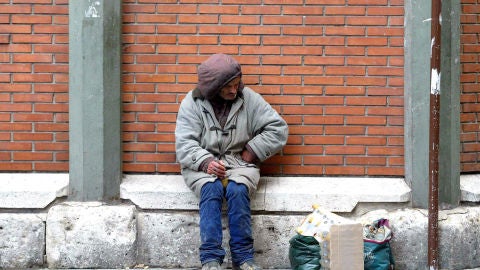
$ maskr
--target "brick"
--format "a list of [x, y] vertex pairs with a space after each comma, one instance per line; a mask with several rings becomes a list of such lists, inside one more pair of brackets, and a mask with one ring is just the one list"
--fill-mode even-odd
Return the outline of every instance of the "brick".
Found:
[[362, 7], [325, 7], [325, 15], [365, 15], [366, 13], [366, 8]]
[[354, 166], [326, 166], [325, 169], [325, 173], [328, 175], [364, 175], [365, 173], [365, 169], [364, 167]]
[[49, 142], [35, 142], [35, 149], [38, 151], [68, 151], [69, 147], [68, 143], [64, 143], [54, 142], [55, 143]]
[[340, 27], [334, 26], [330, 26], [325, 28], [325, 33], [326, 35], [343, 36], [364, 36], [367, 30], [363, 27], [356, 27], [346, 26]]
[[149, 14], [140, 14], [136, 15], [136, 22], [139, 23], [161, 23], [172, 24], [176, 23], [177, 19], [178, 18], [174, 15], [167, 15]]
[[32, 31], [32, 26], [30, 25], [22, 25], [16, 24], [12, 25], [8, 24], [0, 24], [0, 34], [12, 34], [27, 33], [31, 33]]
[[304, 83], [307, 85], [342, 85], [344, 84], [344, 80], [342, 77], [326, 76], [307, 76], [305, 77], [304, 78]]
[[13, 155], [13, 160], [16, 161], [49, 161], [53, 160], [53, 154], [51, 153], [31, 152], [14, 152]]
[[337, 67], [333, 66], [331, 67], [326, 67], [326, 69], [325, 74], [328, 75], [332, 76], [339, 75], [361, 76], [366, 76], [366, 71], [365, 67]]
[[330, 135], [365, 135], [366, 133], [365, 134], [366, 127], [350, 126], [349, 127], [345, 126], [326, 126], [325, 129], [325, 134]]
[[241, 7], [241, 10], [242, 14], [257, 14], [265, 16], [266, 15], [280, 15], [281, 11], [281, 6], [257, 5], [245, 5]]
[[17, 4], [15, 5], [2, 5], [0, 9], [0, 14], [4, 13], [5, 14], [14, 14], [23, 13], [30, 14], [32, 10], [32, 6], [31, 5], [27, 5]]
[[190, 24], [188, 23], [208, 24], [217, 24], [219, 21], [219, 19], [217, 15], [201, 15], [197, 16], [185, 15], [179, 15], [178, 18], [178, 22], [182, 24], [185, 23]]
[[30, 142], [1, 142], [0, 140], [0, 149], [2, 149], [4, 151], [28, 151], [32, 150], [32, 143]]
[[28, 14], [30, 15], [12, 15], [11, 20], [12, 24], [51, 24], [52, 22], [52, 16], [44, 15], [34, 15]]
[[14, 133], [13, 136], [13, 140], [18, 142], [19, 141], [32, 141], [30, 142], [37, 141], [52, 141], [53, 137], [53, 134], [49, 133]]
[[284, 174], [291, 175], [299, 174], [300, 171], [304, 174], [309, 175], [324, 175], [324, 171], [323, 166], [316, 165], [314, 166], [284, 166], [283, 171]]
[[302, 18], [299, 16], [281, 16], [269, 15], [265, 15], [267, 16], [263, 16], [263, 24], [266, 25], [299, 25], [303, 23]]
[[404, 170], [403, 168], [399, 168], [385, 167], [381, 166], [383, 167], [368, 167], [367, 169], [368, 175], [374, 176], [376, 175], [381, 176], [379, 175], [386, 176], [403, 176], [404, 174]]
[[[128, 163], [124, 163], [122, 168], [124, 172], [128, 172], [147, 173], [151, 173], [156, 171], [155, 168], [155, 164], [146, 164], [134, 163], [136, 164]], [[0, 165], [1, 167], [1, 162]]]
[[345, 59], [344, 57], [336, 56], [326, 56], [322, 57], [318, 56], [306, 56], [302, 59], [304, 59], [304, 64], [307, 65], [342, 65], [342, 67], [345, 63]]
[[343, 164], [343, 157], [339, 156], [307, 156], [305, 157], [304, 158], [304, 164], [307, 165], [314, 165], [318, 164], [327, 165], [339, 165]]
[[178, 43], [181, 44], [203, 44], [201, 45], [210, 44], [218, 44], [219, 41], [217, 36], [179, 36], [178, 39]]
[[32, 66], [29, 64], [4, 64], [0, 65], [0, 72], [4, 73], [8, 73], [27, 72], [31, 72], [32, 70]]
[[32, 110], [32, 104], [2, 104], [0, 107], [0, 111], [9, 112], [31, 112]]
[[384, 157], [374, 157], [364, 156], [360, 156], [358, 157], [346, 157], [346, 164], [349, 165], [368, 165], [385, 166], [387, 162], [386, 158]]
[[306, 4], [311, 5], [344, 5], [346, 4], [346, 0], [307, 0], [306, 3]]
[[350, 136], [346, 137], [346, 144], [351, 145], [386, 145], [387, 140], [385, 137], [361, 136]]
[[373, 146], [368, 147], [369, 155], [375, 156], [376, 155], [392, 156], [399, 155], [403, 155], [404, 150], [403, 147], [389, 147]]
[[310, 25], [323, 25], [321, 26], [328, 25], [342, 25], [342, 27], [345, 23], [346, 17], [344, 16], [316, 16], [312, 17], [308, 16], [310, 17], [305, 18], [305, 24]]
[[403, 131], [403, 127], [382, 127], [372, 126], [368, 128], [368, 135], [395, 135], [399, 136], [403, 135], [404, 129]]
[[376, 5], [385, 6], [388, 4], [388, 0], [349, 0], [349, 5], [365, 5], [372, 6]]
[[131, 34], [144, 33], [151, 33], [151, 34], [155, 33], [155, 25], [123, 25], [122, 30], [122, 31], [124, 34], [128, 34], [133, 33]]
[[299, 155], [303, 155], [322, 154], [323, 152], [323, 146], [314, 145], [296, 146], [289, 145], [284, 147], [283, 152], [284, 154], [291, 155], [295, 155], [293, 154]]
[[304, 45], [317, 45], [344, 46], [345, 44], [345, 39], [342, 37], [308, 37], [308, 36], [303, 39], [305, 40]]
[[164, 25], [166, 26], [161, 25], [163, 26], [156, 26], [156, 32], [160, 34], [192, 34], [196, 33], [197, 29], [196, 26], [192, 25], [193, 26], [187, 25], [176, 25], [175, 27]]
[[324, 12], [324, 8], [321, 6], [290, 6], [286, 5], [284, 6], [283, 7], [283, 14], [288, 15], [322, 15]]
[[135, 4], [123, 4], [122, 7], [124, 13], [154, 13], [156, 10], [156, 6], [153, 4], [149, 5], [141, 4], [143, 5]]
[[[310, 125], [338, 125], [343, 123], [343, 116], [317, 116], [305, 115], [304, 118], [304, 123]], [[310, 110], [314, 110], [312, 107]], [[288, 112], [284, 113], [288, 115]]]
[[35, 162], [34, 167], [35, 170], [38, 171], [57, 172], [64, 172], [69, 170], [69, 163], [67, 162]]
[[362, 106], [354, 107], [356, 106], [329, 106], [324, 109], [325, 114], [328, 115], [365, 115], [365, 108]]
[[367, 29], [367, 35], [370, 36], [402, 36], [403, 38], [404, 33], [404, 29], [399, 27], [400, 28], [384, 27], [370, 27], [368, 28]]
[[41, 132], [68, 132], [69, 128], [68, 130], [69, 126], [68, 123], [36, 123], [35, 126], [36, 131]]
[[187, 4], [178, 5], [176, 4], [170, 5], [172, 4], [157, 4], [157, 7], [156, 12], [162, 14], [193, 14], [197, 13], [197, 5]]
[[225, 24], [233, 24], [252, 25], [256, 25], [260, 23], [260, 18], [262, 17], [255, 15], [223, 15], [221, 16], [220, 17], [220, 23]]
[[386, 117], [365, 116], [364, 116], [350, 116], [346, 117], [346, 124], [349, 125], [364, 125], [368, 126], [379, 125], [386, 125], [387, 121], [386, 122]]
[[260, 43], [260, 37], [258, 36], [221, 36], [220, 39], [220, 44], [238, 44], [259, 45]]
[[239, 31], [238, 26], [234, 26], [216, 25], [200, 25], [198, 28], [198, 32], [201, 34], [218, 34], [227, 35], [225, 34], [235, 35], [239, 33]]
[[68, 6], [54, 5], [35, 5], [35, 11], [34, 9], [35, 14], [68, 14]]
[[33, 168], [31, 163], [17, 162], [13, 163], [9, 162], [5, 163], [4, 162], [0, 162], [0, 171], [31, 171], [32, 169]]
[[386, 101], [386, 97], [346, 97], [346, 105], [357, 105], [376, 106], [385, 106], [387, 105]]
[[224, 5], [220, 6], [212, 5], [199, 5], [198, 8], [198, 12], [201, 14], [238, 14], [239, 12], [239, 6], [233, 5], [228, 6]]
[[9, 44], [10, 42], [11, 37], [10, 36], [9, 34], [0, 34], [0, 44]]
[[175, 141], [174, 136], [173, 134], [138, 134], [138, 141], [141, 142], [169, 142], [171, 143]]
[[175, 154], [165, 154], [161, 153], [153, 154], [148, 153], [146, 154], [140, 154], [140, 153], [136, 155], [136, 161], [146, 163], [166, 163], [170, 162], [171, 163], [175, 163], [176, 159]]

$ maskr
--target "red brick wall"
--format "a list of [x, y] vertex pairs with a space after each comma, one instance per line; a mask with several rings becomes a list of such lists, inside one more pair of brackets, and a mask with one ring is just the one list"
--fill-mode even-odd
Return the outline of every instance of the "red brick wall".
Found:
[[479, 60], [480, 44], [479, 38], [480, 30], [480, 5], [478, 0], [462, 0], [461, 31], [461, 89], [461, 140], [462, 146], [461, 151], [461, 172], [476, 172], [480, 171], [480, 134], [479, 136], [480, 126], [479, 120], [480, 114], [480, 105], [478, 102], [480, 98], [480, 58]]
[[[186, 93], [194, 87], [196, 80], [196, 66], [214, 52], [231, 53], [242, 65], [245, 83], [262, 94], [290, 124], [289, 141], [282, 154], [269, 159], [262, 168], [264, 174], [309, 175], [402, 176], [404, 172], [403, 133], [403, 55], [404, 13], [403, 0], [274, 0], [230, 1], [197, 1], [123, 0], [123, 108], [124, 172], [129, 173], [179, 173], [179, 166], [175, 161], [173, 132], [179, 103]], [[68, 0], [0, 0], [0, 171], [68, 171]]]
[[277, 109], [290, 125], [290, 137], [282, 155], [271, 158], [263, 166], [263, 173], [294, 175], [404, 175], [403, 142], [403, 55], [404, 13], [403, 0], [318, 0], [312, 1], [284, 0], [222, 1], [222, 5], [215, 1], [182, 1], [178, 2], [166, 1], [129, 0], [124, 2], [123, 52], [124, 134], [124, 172], [159, 173], [177, 173], [179, 168], [175, 161], [173, 132], [179, 102], [188, 90], [192, 89], [196, 81], [196, 65], [213, 53], [220, 52], [231, 54], [242, 64], [245, 83], [262, 94]]
[[0, 171], [68, 171], [68, 11], [67, 0], [0, 0]]

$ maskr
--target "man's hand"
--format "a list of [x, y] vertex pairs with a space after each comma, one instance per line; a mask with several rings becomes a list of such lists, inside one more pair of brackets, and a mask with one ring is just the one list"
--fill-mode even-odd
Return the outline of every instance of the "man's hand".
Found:
[[223, 161], [217, 160], [212, 160], [209, 164], [207, 169], [207, 173], [210, 174], [216, 175], [217, 177], [221, 179], [225, 178], [226, 174], [226, 170]]

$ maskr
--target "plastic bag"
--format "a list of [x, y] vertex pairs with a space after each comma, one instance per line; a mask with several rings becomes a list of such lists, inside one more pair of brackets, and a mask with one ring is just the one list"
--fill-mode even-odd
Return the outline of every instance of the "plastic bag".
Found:
[[393, 238], [393, 234], [390, 228], [388, 220], [383, 218], [373, 222], [372, 224], [368, 224], [364, 226], [363, 236], [364, 242], [364, 270], [389, 270], [394, 269], [395, 264], [389, 241]]
[[290, 239], [289, 257], [292, 270], [316, 270], [320, 269], [320, 261], [321, 257], [320, 252], [320, 247], [318, 241], [314, 237], [310, 236], [306, 236], [299, 234], [297, 234]]

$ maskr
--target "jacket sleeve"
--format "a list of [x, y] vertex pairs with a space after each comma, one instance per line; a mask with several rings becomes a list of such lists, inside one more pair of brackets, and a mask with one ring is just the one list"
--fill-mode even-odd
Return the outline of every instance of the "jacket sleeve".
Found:
[[200, 142], [203, 130], [204, 130], [204, 124], [202, 120], [201, 111], [197, 107], [190, 93], [188, 94], [181, 103], [177, 116], [175, 134], [175, 139], [176, 157], [182, 168], [188, 168], [197, 171], [201, 170], [200, 165], [205, 159], [213, 157], [211, 153], [201, 147]]
[[264, 161], [279, 152], [286, 144], [288, 136], [288, 126], [285, 120], [272, 108], [270, 104], [265, 101], [261, 95], [252, 91], [249, 100], [247, 103], [250, 111], [249, 114], [250, 121], [254, 136], [247, 144], [255, 153], [260, 161]]

